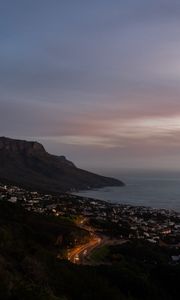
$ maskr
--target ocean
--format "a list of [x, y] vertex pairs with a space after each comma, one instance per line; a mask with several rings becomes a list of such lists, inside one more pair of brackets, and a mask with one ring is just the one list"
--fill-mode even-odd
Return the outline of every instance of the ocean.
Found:
[[175, 172], [170, 173], [160, 172], [126, 172], [119, 174], [110, 172], [112, 174], [106, 174], [120, 179], [124, 181], [126, 185], [125, 187], [108, 187], [97, 189], [77, 192], [76, 195], [79, 195], [107, 201], [114, 203], [127, 204], [138, 206], [146, 206], [155, 208], [159, 208], [172, 209], [180, 212], [180, 173]]

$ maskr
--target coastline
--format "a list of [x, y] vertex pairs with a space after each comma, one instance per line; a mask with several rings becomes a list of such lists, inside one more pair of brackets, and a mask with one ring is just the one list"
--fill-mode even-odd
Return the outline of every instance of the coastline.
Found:
[[110, 203], [117, 203], [130, 205], [151, 207], [157, 209], [172, 209], [180, 212], [180, 182], [179, 178], [175, 179], [170, 178], [169, 180], [161, 178], [161, 179], [133, 178], [133, 179], [130, 178], [127, 182], [126, 186], [122, 188], [109, 186], [103, 188], [82, 190], [73, 192], [74, 195], [90, 198], [102, 200], [106, 201]]
[[68, 193], [56, 195], [39, 193], [37, 191], [31, 192], [20, 188], [16, 186], [8, 186], [0, 185], [0, 196], [2, 202], [11, 202], [12, 206], [16, 204], [22, 206], [25, 210], [44, 215], [51, 215], [57, 217], [70, 219], [76, 221], [82, 218], [98, 232], [111, 238], [116, 238], [133, 240], [135, 239], [146, 240], [152, 243], [160, 243], [162, 242], [169, 247], [179, 247], [180, 243], [180, 213], [171, 209], [157, 209], [143, 205], [138, 206], [120, 203], [114, 203], [98, 199], [69, 194]]

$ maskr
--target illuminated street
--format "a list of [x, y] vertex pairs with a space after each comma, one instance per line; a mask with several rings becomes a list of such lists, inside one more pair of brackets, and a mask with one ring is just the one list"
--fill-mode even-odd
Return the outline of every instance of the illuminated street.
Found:
[[86, 262], [92, 250], [93, 250], [97, 247], [99, 247], [102, 241], [101, 238], [97, 237], [92, 237], [89, 242], [83, 245], [78, 246], [74, 248], [68, 252], [68, 260], [72, 262], [73, 263], [82, 264]]

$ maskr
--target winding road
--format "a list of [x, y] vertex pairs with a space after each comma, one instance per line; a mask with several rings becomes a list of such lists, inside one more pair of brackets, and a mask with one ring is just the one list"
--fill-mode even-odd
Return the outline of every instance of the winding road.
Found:
[[90, 261], [90, 256], [93, 251], [97, 248], [99, 248], [105, 245], [113, 245], [122, 244], [128, 241], [124, 240], [114, 239], [109, 239], [108, 237], [104, 236], [99, 236], [97, 235], [92, 227], [86, 226], [84, 224], [85, 218], [84, 220], [79, 223], [78, 222], [79, 228], [80, 227], [86, 230], [90, 233], [91, 238], [90, 238], [89, 242], [82, 245], [79, 245], [68, 251], [68, 260], [73, 263], [78, 264], [92, 264], [94, 263]]
[[102, 241], [101, 238], [97, 237], [92, 237], [89, 242], [83, 245], [80, 245], [70, 250], [69, 249], [68, 256], [68, 260], [72, 262], [72, 263], [81, 264], [86, 264], [89, 256], [90, 254], [95, 248], [100, 246]]

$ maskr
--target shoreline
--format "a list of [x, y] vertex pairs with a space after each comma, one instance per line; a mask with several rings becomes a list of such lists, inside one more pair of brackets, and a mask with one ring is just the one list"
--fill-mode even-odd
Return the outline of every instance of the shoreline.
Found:
[[61, 217], [76, 221], [82, 218], [86, 220], [92, 227], [96, 228], [96, 231], [110, 237], [117, 237], [125, 239], [141, 239], [146, 240], [152, 243], [169, 242], [173, 245], [175, 240], [179, 248], [180, 240], [180, 213], [171, 209], [158, 209], [147, 206], [138, 206], [119, 203], [114, 203], [102, 200], [70, 194], [60, 194], [55, 196], [50, 194], [39, 193], [36, 191], [32, 192], [13, 186], [0, 186], [0, 195], [1, 201], [5, 201], [9, 202], [13, 205], [17, 204], [29, 211], [44, 215], [51, 215], [57, 217]]
[[105, 204], [105, 205], [113, 207], [128, 208], [142, 209], [156, 211], [162, 211], [175, 213], [180, 215], [180, 211], [174, 209], [162, 208], [158, 208], [145, 205], [137, 205], [129, 203], [125, 203], [111, 202], [111, 200], [104, 200], [96, 198], [89, 197], [70, 193], [69, 195], [75, 197], [79, 198], [85, 201], [92, 202], [90, 203], [95, 202]]
[[[156, 190], [153, 191], [153, 194], [149, 194], [148, 191], [146, 193], [145, 188], [139, 188], [138, 193], [135, 184], [126, 184], [126, 191], [120, 187], [109, 186], [101, 188], [75, 191], [71, 192], [71, 194], [81, 197], [87, 198], [91, 198], [96, 200], [105, 201], [109, 203], [115, 204], [119, 204], [131, 206], [146, 207], [159, 210], [163, 209], [168, 210], [172, 210], [180, 213], [180, 195], [178, 199], [177, 191], [169, 195], [169, 201], [166, 197], [163, 201], [163, 194], [159, 194], [159, 190], [156, 197]], [[135, 187], [135, 191], [132, 190], [132, 186]], [[180, 193], [180, 187], [179, 189], [179, 195]], [[142, 194], [142, 190], [143, 192], [145, 194]]]

